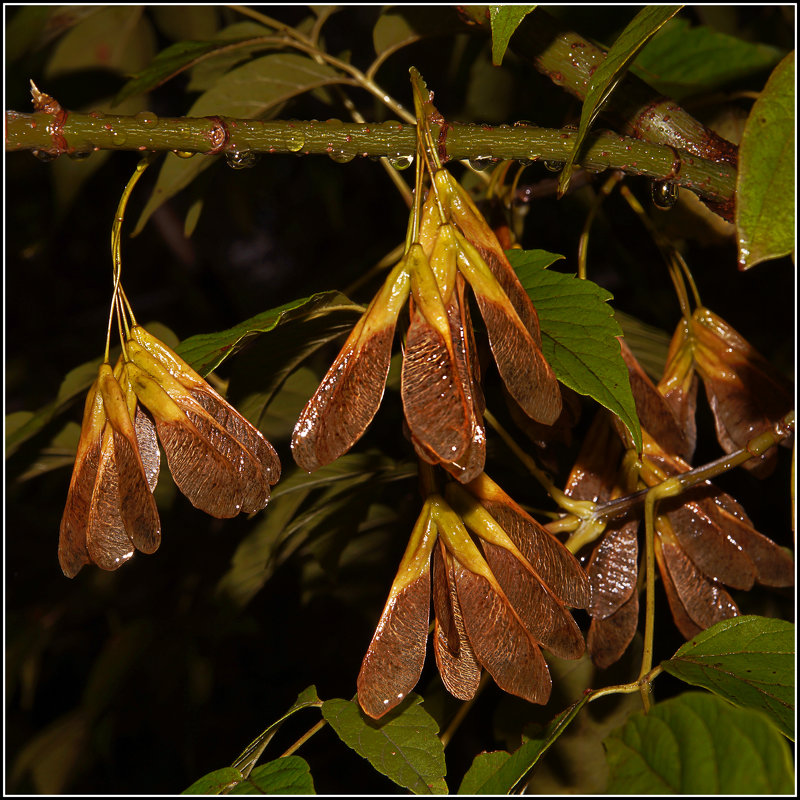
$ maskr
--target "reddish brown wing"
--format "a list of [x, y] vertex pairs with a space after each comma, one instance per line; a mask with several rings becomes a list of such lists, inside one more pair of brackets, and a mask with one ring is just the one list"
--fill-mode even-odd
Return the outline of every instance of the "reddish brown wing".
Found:
[[133, 555], [134, 546], [127, 532], [126, 527], [121, 511], [119, 485], [120, 481], [115, 452], [115, 435], [112, 427], [107, 422], [103, 435], [96, 480], [93, 490], [88, 517], [86, 535], [87, 550], [91, 561], [106, 570], [116, 570]]
[[63, 572], [68, 577], [74, 577], [84, 564], [91, 563], [86, 544], [86, 534], [90, 509], [100, 461], [102, 438], [105, 422], [105, 414], [99, 389], [96, 382], [90, 390], [86, 401], [79, 443], [66, 503], [60, 526], [58, 554], [59, 562]]
[[719, 582], [709, 578], [700, 572], [683, 550], [676, 538], [659, 525], [656, 547], [656, 553], [674, 620], [683, 634], [688, 638], [722, 620], [738, 615], [739, 611], [735, 603]]
[[604, 669], [617, 662], [633, 640], [638, 626], [639, 607], [638, 592], [633, 592], [627, 601], [608, 617], [592, 619], [587, 636], [587, 649], [591, 654], [593, 662], [600, 668]]
[[589, 611], [593, 619], [602, 620], [612, 615], [628, 602], [635, 592], [638, 574], [638, 548], [637, 531], [639, 524], [638, 519], [609, 527], [601, 541], [594, 550], [587, 572], [591, 586], [591, 603]]
[[564, 659], [577, 659], [583, 654], [585, 647], [581, 632], [571, 615], [537, 575], [506, 549], [486, 541], [481, 542], [486, 560], [519, 618], [537, 642], [554, 654]]
[[433, 555], [433, 600], [435, 613], [434, 644], [437, 665], [444, 685], [451, 694], [460, 700], [469, 700], [474, 696], [480, 681], [481, 669], [465, 631], [462, 613], [455, 584], [452, 559], [443, 544], [439, 541]]
[[414, 687], [419, 679], [424, 663], [428, 631], [431, 588], [429, 567], [387, 602], [361, 667], [357, 681], [358, 698], [361, 706], [368, 715], [377, 719], [400, 703]]
[[452, 343], [444, 338], [434, 325], [430, 323], [413, 298], [410, 302], [410, 320], [403, 360], [401, 392], [406, 420], [413, 435], [442, 462], [457, 462], [469, 447], [472, 433], [472, 415], [455, 360]]
[[459, 602], [463, 615], [464, 627], [478, 662], [490, 673], [500, 688], [534, 703], [545, 704], [549, 698], [552, 684], [547, 666], [540, 650], [512, 608], [507, 599], [493, 588], [487, 579], [468, 570], [454, 557], [454, 578]]
[[469, 490], [505, 531], [542, 580], [563, 604], [572, 608], [586, 608], [590, 601], [589, 583], [584, 571], [575, 557], [553, 536], [521, 508], [496, 484], [484, 474], [469, 484]]
[[317, 390], [301, 414], [295, 427], [292, 439], [292, 453], [299, 466], [309, 472], [330, 463], [349, 450], [363, 434], [377, 412], [382, 399], [389, 368], [396, 321], [394, 317], [382, 320], [382, 324], [366, 325], [361, 320], [356, 326]]

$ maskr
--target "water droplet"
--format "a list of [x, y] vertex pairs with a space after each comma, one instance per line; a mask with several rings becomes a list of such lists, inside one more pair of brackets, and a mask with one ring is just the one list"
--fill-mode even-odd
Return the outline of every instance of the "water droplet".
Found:
[[140, 124], [152, 127], [158, 125], [158, 116], [152, 111], [143, 110], [136, 113], [135, 118]]
[[45, 163], [53, 161], [57, 156], [54, 154], [47, 151], [41, 150], [33, 150], [32, 153], [34, 157], [41, 161]]
[[289, 138], [288, 145], [288, 149], [292, 152], [298, 152], [304, 147], [305, 143], [305, 138], [302, 133], [292, 133]]
[[343, 164], [348, 163], [354, 159], [356, 154], [352, 151], [348, 151], [341, 149], [332, 148], [327, 151], [329, 156], [334, 162]]
[[670, 210], [676, 203], [678, 198], [679, 188], [677, 184], [669, 181], [651, 181], [651, 196], [655, 207], [664, 210]]
[[248, 150], [239, 151], [229, 152], [225, 154], [226, 163], [233, 169], [243, 169], [252, 167], [258, 162], [260, 155]]
[[124, 145], [127, 141], [127, 137], [126, 133], [122, 131], [117, 131], [112, 129], [110, 130], [111, 136], [111, 142], [113, 146], [120, 147]]
[[67, 154], [70, 159], [77, 161], [84, 160], [88, 158], [92, 154], [92, 150], [85, 150], [83, 151], [74, 151]]
[[401, 171], [410, 167], [414, 160], [414, 156], [408, 155], [397, 154], [389, 157], [389, 162], [394, 169]]
[[183, 159], [187, 159], [192, 157], [196, 154], [194, 152], [190, 151], [173, 150], [172, 152], [178, 157]]
[[484, 156], [469, 159], [469, 163], [472, 168], [476, 171], [481, 172], [486, 170], [492, 163], [492, 157]]
[[543, 160], [543, 164], [546, 169], [551, 172], [560, 172], [564, 167], [564, 162], [558, 161], [547, 160]]

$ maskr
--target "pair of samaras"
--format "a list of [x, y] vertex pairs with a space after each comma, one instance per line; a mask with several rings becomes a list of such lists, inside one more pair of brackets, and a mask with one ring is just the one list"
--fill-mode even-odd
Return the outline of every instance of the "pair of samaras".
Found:
[[486, 327], [495, 364], [511, 395], [530, 418], [549, 425], [560, 416], [562, 402], [559, 384], [543, 356], [537, 313], [492, 231], [466, 193], [444, 168], [437, 170], [422, 210], [417, 240], [410, 245], [352, 331], [318, 389], [304, 409], [294, 431], [292, 446], [295, 461], [309, 472], [331, 462], [350, 449], [374, 418], [383, 396], [398, 317], [407, 302], [409, 315], [401, 377], [401, 394], [406, 422], [417, 454], [428, 463], [442, 466], [464, 484], [482, 474], [485, 458], [484, 408], [474, 336], [466, 296], [468, 286], [472, 291]]
[[133, 327], [116, 367], [104, 362], [87, 398], [74, 470], [60, 529], [59, 560], [64, 574], [73, 578], [85, 563], [94, 563], [104, 569], [115, 570], [137, 551], [152, 553], [159, 547], [161, 535], [159, 516], [153, 495], [160, 469], [159, 439], [175, 484], [196, 507], [216, 517], [231, 517], [241, 512], [254, 512], [263, 508], [280, 473], [280, 462], [273, 448], [262, 435], [168, 347], [139, 326]]
[[579, 658], [584, 650], [584, 639], [568, 608], [586, 608], [590, 600], [588, 580], [579, 563], [559, 541], [528, 515], [483, 473], [465, 485], [450, 481], [442, 494], [429, 494], [418, 519], [358, 677], [358, 701], [366, 713], [377, 719], [401, 702], [416, 685], [424, 665], [432, 596], [434, 616], [433, 641], [436, 662], [445, 687], [458, 699], [471, 699], [477, 690], [482, 668], [487, 670], [501, 689], [535, 703], [547, 703], [552, 684], [541, 647], [567, 660]]

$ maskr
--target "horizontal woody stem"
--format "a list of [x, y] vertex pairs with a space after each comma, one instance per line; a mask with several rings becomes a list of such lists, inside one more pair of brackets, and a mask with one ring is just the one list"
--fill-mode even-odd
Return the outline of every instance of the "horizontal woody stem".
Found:
[[[342, 163], [354, 157], [386, 157], [399, 164], [415, 156], [416, 127], [399, 122], [345, 123], [338, 121], [264, 121], [214, 117], [192, 118], [163, 118], [146, 111], [134, 116], [68, 112], [56, 104], [49, 109], [30, 113], [6, 112], [6, 151], [36, 151], [39, 156], [85, 156], [96, 150], [161, 151], [235, 156], [244, 153], [325, 154]], [[735, 196], [736, 168], [729, 163], [712, 161], [669, 146], [657, 145], [599, 130], [589, 136], [580, 166], [593, 173], [615, 168], [631, 175], [642, 175], [688, 188], [708, 202], [725, 204]], [[466, 159], [481, 163], [491, 160], [547, 161], [556, 163], [567, 158], [575, 131], [541, 128], [527, 124], [493, 126], [447, 122], [437, 134], [442, 161]]]

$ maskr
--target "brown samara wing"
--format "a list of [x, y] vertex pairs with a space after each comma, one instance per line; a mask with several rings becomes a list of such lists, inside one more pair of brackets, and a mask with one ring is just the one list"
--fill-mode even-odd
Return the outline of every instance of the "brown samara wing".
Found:
[[444, 318], [444, 328], [431, 322], [434, 312], [429, 309], [427, 315], [414, 298], [410, 303], [410, 323], [406, 339], [401, 378], [401, 394], [406, 420], [413, 435], [422, 442], [443, 462], [458, 461], [465, 452], [471, 440], [472, 428], [472, 414], [458, 374], [443, 305], [440, 320]]
[[661, 379], [657, 385], [657, 389], [664, 397], [674, 414], [680, 427], [684, 433], [687, 446], [684, 452], [675, 451], [688, 461], [692, 460], [696, 444], [696, 409], [699, 378], [695, 371], [693, 348], [689, 335], [689, 325], [685, 318], [681, 318], [670, 343], [665, 369]]
[[[692, 316], [691, 327], [695, 342], [695, 359], [715, 420], [718, 441], [725, 451], [729, 453], [745, 447], [751, 438], [772, 428], [794, 407], [790, 383], [749, 344], [737, 331], [708, 309], [698, 307]], [[777, 450], [772, 448], [760, 456], [745, 462], [744, 466], [759, 478], [767, 477], [776, 466]]]
[[390, 364], [392, 346], [397, 319], [410, 290], [410, 274], [404, 259], [394, 269], [350, 334], [319, 387], [302, 412], [295, 426], [291, 443], [293, 455], [298, 465], [309, 472], [330, 463], [349, 450], [363, 434], [377, 412], [382, 399]]
[[590, 601], [590, 590], [587, 576], [577, 559], [550, 533], [530, 516], [484, 473], [466, 487], [504, 530], [549, 589], [567, 606], [573, 608], [586, 608]]
[[641, 425], [661, 448], [670, 453], [676, 454], [685, 459], [691, 455], [694, 449], [694, 443], [677, 417], [672, 407], [646, 374], [623, 339], [619, 338], [621, 353], [628, 369], [629, 378], [637, 412]]
[[436, 661], [443, 683], [450, 694], [461, 700], [470, 700], [474, 696], [480, 681], [481, 669], [465, 631], [463, 617], [456, 590], [452, 558], [440, 541], [436, 546], [433, 556], [433, 601], [435, 614], [434, 641]]
[[607, 412], [602, 410], [597, 413], [590, 426], [582, 445], [575, 463], [566, 482], [564, 491], [569, 496], [577, 500], [584, 500], [596, 503], [605, 502], [610, 498], [616, 482], [623, 449], [621, 441], [614, 431]]
[[599, 544], [594, 549], [587, 571], [591, 589], [591, 601], [589, 612], [594, 619], [604, 619], [612, 615], [630, 600], [636, 589], [638, 574], [638, 520], [610, 525]]
[[[703, 630], [718, 622], [738, 615], [739, 609], [721, 584], [700, 572], [684, 551], [669, 524], [662, 516], [656, 520], [656, 554], [675, 621], [682, 633], [689, 638], [698, 632], [685, 620], [684, 613], [694, 625]], [[669, 589], [667, 581], [671, 582], [674, 596]]]
[[639, 605], [638, 593], [634, 591], [630, 596], [615, 612], [604, 618], [592, 618], [587, 636], [587, 648], [595, 665], [600, 668], [604, 669], [616, 663], [628, 647], [633, 639], [638, 627]]
[[90, 560], [86, 544], [86, 535], [88, 520], [100, 459], [101, 447], [106, 419], [102, 397], [96, 380], [88, 394], [85, 406], [79, 442], [65, 507], [60, 526], [58, 553], [59, 562], [65, 577], [74, 577]]
[[691, 499], [696, 490], [687, 493], [674, 501], [665, 501], [661, 506], [661, 510], [667, 517], [675, 537], [684, 553], [704, 575], [734, 588], [746, 590], [752, 588], [756, 575], [756, 569], [751, 558], [729, 534], [721, 529], [716, 519], [700, 500]]
[[134, 552], [134, 546], [127, 532], [120, 505], [119, 476], [115, 454], [115, 433], [111, 425], [107, 421], [103, 433], [98, 468], [88, 516], [86, 534], [86, 544], [90, 561], [105, 570], [114, 570], [130, 559]]
[[[126, 532], [136, 549], [146, 553], [153, 553], [158, 549], [161, 539], [161, 528], [159, 515], [146, 470], [139, 451], [139, 442], [131, 415], [127, 396], [119, 382], [112, 372], [110, 365], [103, 365], [100, 369], [99, 384], [108, 421], [113, 430], [113, 445], [119, 505]], [[126, 390], [130, 390], [126, 372], [124, 381]]]
[[178, 355], [166, 345], [140, 326], [134, 326], [131, 330], [131, 337], [141, 346], [185, 388], [189, 393], [217, 422], [221, 426], [259, 461], [270, 485], [274, 485], [280, 477], [281, 467], [277, 453], [261, 432], [239, 413]]
[[558, 657], [566, 659], [577, 659], [583, 654], [585, 647], [583, 637], [571, 614], [531, 569], [508, 550], [484, 540], [481, 544], [488, 564], [522, 623], [538, 643]]
[[549, 700], [552, 684], [548, 669], [540, 649], [517, 616], [507, 598], [484, 577], [473, 572], [462, 565], [456, 556], [454, 560], [454, 576], [460, 606], [462, 610], [465, 630], [478, 661], [492, 676], [499, 687], [505, 691], [535, 703], [544, 704]]
[[443, 169], [437, 172], [434, 179], [439, 190], [446, 195], [449, 202], [448, 209], [452, 217], [464, 235], [476, 248], [507, 296], [537, 346], [541, 348], [541, 336], [537, 313], [527, 293], [522, 286], [495, 234], [467, 193], [447, 171]]
[[172, 476], [180, 491], [198, 508], [218, 518], [232, 517], [243, 511], [250, 513], [262, 509], [270, 495], [269, 479], [260, 462], [218, 423], [180, 384], [170, 386], [164, 375], [154, 378], [152, 374], [135, 363], [129, 363], [127, 367], [132, 385], [139, 399], [154, 417], [159, 439], [164, 449]]
[[490, 345], [499, 372], [508, 391], [529, 417], [541, 423], [551, 424], [557, 420], [562, 410], [561, 390], [552, 369], [500, 285], [492, 274], [479, 252], [461, 234], [456, 233], [460, 246], [457, 266], [472, 288], [477, 304], [486, 326]]
[[399, 704], [414, 687], [419, 679], [424, 663], [429, 621], [431, 590], [430, 563], [431, 553], [436, 541], [436, 529], [426, 505], [416, 524], [376, 630], [363, 661], [357, 680], [358, 701], [363, 710], [370, 716], [377, 719]]

